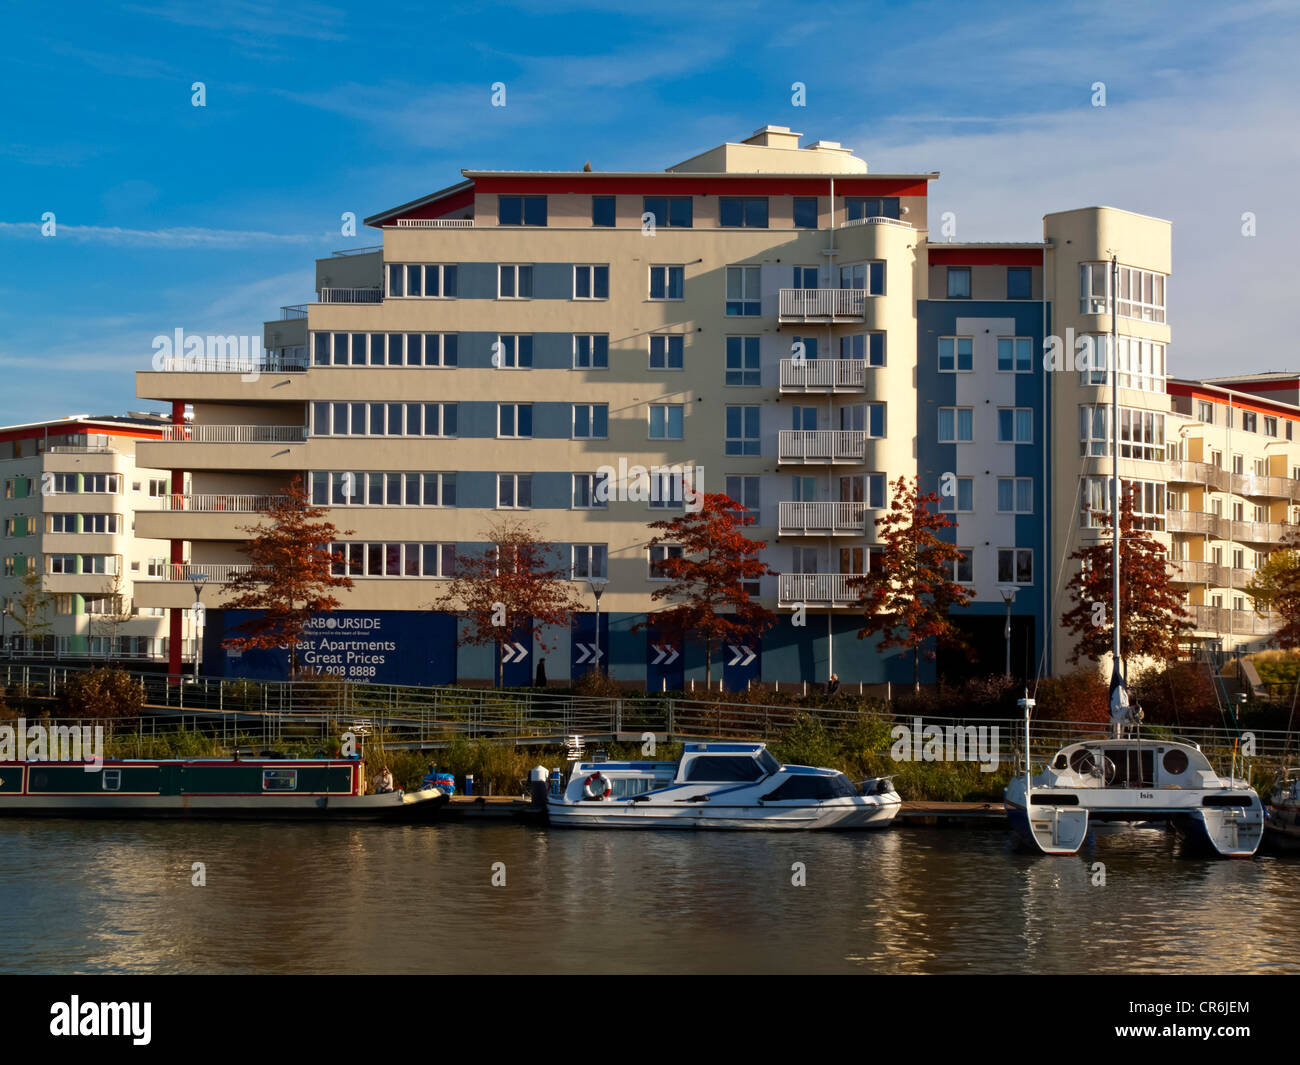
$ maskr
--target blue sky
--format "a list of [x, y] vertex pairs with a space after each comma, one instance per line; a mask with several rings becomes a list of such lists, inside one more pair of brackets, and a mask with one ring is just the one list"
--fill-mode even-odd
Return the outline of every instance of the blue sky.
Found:
[[[1300, 367], [1283, 328], [1295, 299], [1292, 249], [1300, 227], [1294, 179], [1300, 163], [1300, 10], [1293, 2], [1181, 3], [701, 3], [664, 0], [631, 13], [623, 1], [406, 4], [145, 0], [126, 4], [6, 5], [0, 81], [7, 110], [0, 131], [0, 423], [151, 407], [134, 397], [134, 370], [148, 368], [154, 336], [171, 332], [257, 334], [279, 306], [311, 300], [315, 256], [378, 242], [373, 230], [340, 236], [341, 213], [362, 217], [458, 180], [460, 168], [659, 169], [770, 122], [851, 146], [878, 171], [941, 170], [930, 211], [956, 211], [959, 239], [1040, 239], [1043, 213], [1102, 202], [1174, 221], [1171, 371], [1181, 376]], [[490, 107], [492, 83], [506, 83], [507, 107]], [[1090, 106], [1093, 82], [1106, 82], [1107, 107]], [[1257, 237], [1240, 235], [1242, 212], [1256, 213]], [[791, 106], [792, 82], [807, 85], [806, 107]], [[205, 82], [206, 107], [191, 106], [192, 82]], [[57, 236], [40, 236], [43, 213], [55, 212]]]

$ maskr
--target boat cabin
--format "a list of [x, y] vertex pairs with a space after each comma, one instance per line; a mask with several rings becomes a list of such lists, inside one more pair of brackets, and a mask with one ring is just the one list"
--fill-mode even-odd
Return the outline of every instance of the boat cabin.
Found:
[[1094, 741], [1076, 743], [1060, 750], [1054, 758], [1046, 775], [1048, 782], [1066, 787], [1143, 788], [1212, 788], [1220, 786], [1221, 781], [1197, 745], [1166, 741], [1098, 738]]
[[780, 764], [762, 743], [695, 743], [686, 745], [675, 778], [677, 783], [749, 783], [763, 779], [780, 769]]

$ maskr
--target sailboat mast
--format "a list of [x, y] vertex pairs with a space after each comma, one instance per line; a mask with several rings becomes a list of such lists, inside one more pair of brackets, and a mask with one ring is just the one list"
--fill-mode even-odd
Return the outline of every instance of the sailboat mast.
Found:
[[1110, 348], [1111, 366], [1111, 414], [1112, 478], [1111, 482], [1112, 504], [1112, 530], [1113, 552], [1112, 556], [1113, 670], [1119, 672], [1121, 660], [1120, 615], [1120, 522], [1118, 358], [1117, 306], [1118, 272], [1117, 254], [1113, 253], [1111, 265], [1111, 343]]

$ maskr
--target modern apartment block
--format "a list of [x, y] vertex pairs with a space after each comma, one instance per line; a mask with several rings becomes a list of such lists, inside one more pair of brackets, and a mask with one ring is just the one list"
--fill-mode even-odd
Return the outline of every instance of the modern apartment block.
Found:
[[[136, 513], [170, 496], [169, 472], [136, 465], [137, 446], [162, 435], [165, 418], [142, 413], [123, 416], [77, 416], [0, 428], [0, 524], [3, 530], [0, 607], [3, 611], [5, 645], [14, 655], [64, 658], [107, 657], [166, 660], [167, 621], [162, 608], [139, 606], [137, 590], [143, 583], [161, 578], [169, 544], [138, 537]], [[41, 575], [41, 590], [51, 597], [44, 615], [50, 626], [41, 640], [23, 625], [23, 576], [30, 571]]]
[[[318, 299], [266, 324], [266, 356], [255, 368], [212, 357], [139, 373], [138, 395], [172, 404], [172, 423], [139, 456], [188, 489], [139, 521], [138, 534], [171, 541], [166, 576], [139, 593], [148, 606], [170, 610], [174, 638], [193, 599], [192, 574], [208, 577], [204, 670], [215, 674], [283, 668], [262, 654], [234, 661], [218, 645], [237, 619], [221, 609], [220, 584], [241, 563], [241, 531], [292, 476], [302, 476], [339, 530], [353, 590], [313, 635], [312, 663], [357, 677], [424, 683], [487, 681], [500, 650], [463, 645], [454, 616], [431, 609], [458, 556], [481, 551], [495, 520], [523, 516], [555, 547], [591, 606], [545, 657], [552, 681], [583, 673], [595, 641], [612, 676], [633, 686], [678, 688], [705, 678], [701, 646], [666, 647], [643, 628], [660, 578], [648, 523], [682, 511], [681, 484], [653, 499], [601, 499], [600, 468], [700, 468], [697, 490], [725, 492], [752, 510], [772, 570], [754, 591], [781, 621], [750, 648], [725, 649], [712, 671], [734, 689], [755, 682], [911, 680], [911, 658], [860, 639], [848, 581], [878, 559], [875, 519], [886, 511], [891, 480], [919, 475], [924, 490], [940, 492], [966, 556], [954, 575], [975, 591], [962, 620], [976, 652], [967, 669], [1002, 670], [1009, 613], [1013, 672], [1063, 669], [1069, 650], [1059, 630], [1065, 558], [1086, 538], [1109, 471], [1110, 257], [1118, 257], [1122, 474], [1163, 510], [1170, 481], [1165, 290], [1171, 267], [1169, 223], [1102, 206], [1047, 215], [1041, 243], [932, 243], [926, 203], [937, 173], [879, 174], [834, 141], [800, 147], [800, 134], [773, 125], [657, 173], [463, 171], [463, 181], [367, 218], [383, 243], [317, 261]], [[504, 666], [506, 684], [527, 683], [540, 651]], [[587, 578], [605, 579], [599, 636]], [[1078, 357], [1078, 337], [1096, 342], [1093, 356]]]

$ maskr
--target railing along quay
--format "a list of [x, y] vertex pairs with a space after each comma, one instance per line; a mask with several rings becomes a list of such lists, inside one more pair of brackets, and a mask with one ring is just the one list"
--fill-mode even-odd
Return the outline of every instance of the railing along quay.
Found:
[[[671, 739], [777, 740], [803, 716], [831, 729], [844, 730], [873, 722], [914, 730], [918, 715], [776, 705], [741, 704], [659, 696], [593, 697], [541, 692], [301, 681], [284, 682], [185, 677], [139, 672], [130, 674], [144, 686], [146, 716], [220, 728], [225, 735], [247, 732], [267, 738], [317, 744], [332, 750], [344, 729], [382, 735], [389, 746], [438, 747], [458, 739], [499, 741], [517, 744], [558, 743], [575, 733], [591, 740], [637, 742], [645, 731]], [[1024, 719], [925, 716], [921, 724], [942, 729], [984, 727], [985, 756], [996, 755], [999, 766], [1013, 763], [1023, 744]], [[85, 668], [72, 666], [0, 665], [0, 679], [8, 690], [55, 697], [68, 678]], [[1095, 722], [1034, 721], [1030, 729], [1034, 760], [1039, 763], [1062, 746], [1088, 736], [1104, 743], [1108, 726]], [[1224, 759], [1239, 736], [1232, 728], [1149, 726], [1142, 735], [1156, 745], [1164, 738], [1194, 742]], [[1281, 730], [1252, 729], [1255, 761], [1278, 763], [1300, 757], [1300, 736]]]

